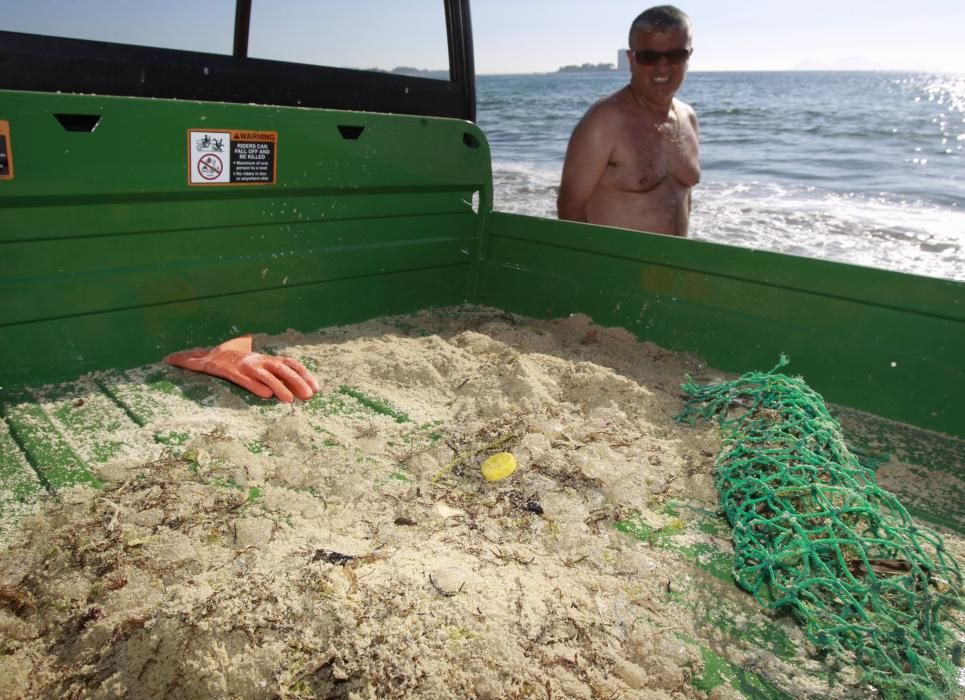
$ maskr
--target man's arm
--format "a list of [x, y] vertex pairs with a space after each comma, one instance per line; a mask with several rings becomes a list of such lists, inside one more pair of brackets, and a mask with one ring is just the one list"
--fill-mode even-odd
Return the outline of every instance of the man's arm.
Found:
[[[689, 121], [698, 145], [699, 143], [699, 122], [696, 113], [689, 105], [685, 105], [687, 111], [686, 115]], [[687, 192], [688, 220], [692, 210], [692, 196], [693, 192], [692, 189]]]
[[566, 152], [557, 204], [558, 217], [562, 219], [583, 222], [587, 221], [586, 207], [610, 159], [611, 145], [600, 110], [595, 106], [590, 109], [577, 125], [572, 134]]

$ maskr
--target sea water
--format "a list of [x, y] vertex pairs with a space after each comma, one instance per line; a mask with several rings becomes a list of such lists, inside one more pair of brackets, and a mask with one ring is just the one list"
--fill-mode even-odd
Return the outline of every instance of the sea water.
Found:
[[[702, 181], [693, 192], [692, 238], [950, 279], [965, 281], [965, 74], [930, 74], [875, 72], [691, 72], [678, 95], [696, 110], [700, 124]], [[483, 76], [477, 78], [478, 121], [492, 148], [496, 210], [553, 217], [566, 144], [574, 126], [591, 103], [627, 84], [625, 72]]]

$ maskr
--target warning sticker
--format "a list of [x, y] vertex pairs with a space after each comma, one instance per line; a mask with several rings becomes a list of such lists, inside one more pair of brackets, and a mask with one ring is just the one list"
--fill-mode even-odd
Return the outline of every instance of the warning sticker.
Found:
[[0, 180], [8, 180], [13, 178], [13, 166], [12, 153], [9, 124], [6, 120], [0, 120]]
[[275, 184], [277, 157], [277, 132], [234, 130], [214, 131], [189, 129], [188, 134], [189, 185], [250, 185]]

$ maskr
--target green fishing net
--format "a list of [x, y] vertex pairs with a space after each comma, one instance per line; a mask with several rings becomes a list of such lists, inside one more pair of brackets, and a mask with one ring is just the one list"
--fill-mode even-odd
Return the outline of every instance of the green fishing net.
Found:
[[689, 423], [716, 416], [723, 430], [723, 445], [715, 464], [715, 482], [723, 510], [733, 529], [736, 582], [766, 607], [790, 609], [806, 628], [807, 637], [822, 653], [861, 667], [864, 679], [888, 698], [939, 697], [955, 692], [963, 644], [948, 628], [963, 629], [949, 613], [962, 605], [962, 574], [939, 535], [915, 523], [897, 499], [877, 485], [873, 471], [862, 465], [844, 443], [838, 422], [830, 415], [821, 396], [800, 380], [777, 372], [789, 362], [784, 356], [771, 372], [750, 372], [731, 382], [701, 387], [689, 379], [682, 387], [689, 398], [679, 419]]

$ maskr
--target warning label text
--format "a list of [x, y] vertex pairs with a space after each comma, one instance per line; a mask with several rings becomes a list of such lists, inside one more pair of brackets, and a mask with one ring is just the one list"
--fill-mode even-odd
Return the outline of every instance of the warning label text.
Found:
[[189, 185], [244, 185], [275, 184], [276, 175], [278, 132], [236, 130], [216, 131], [188, 130]]

